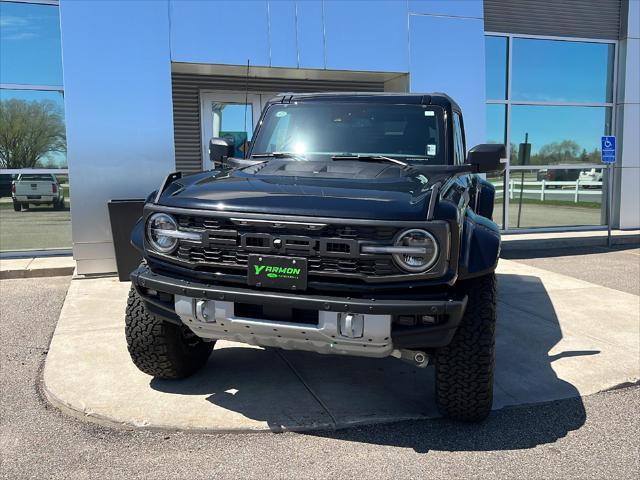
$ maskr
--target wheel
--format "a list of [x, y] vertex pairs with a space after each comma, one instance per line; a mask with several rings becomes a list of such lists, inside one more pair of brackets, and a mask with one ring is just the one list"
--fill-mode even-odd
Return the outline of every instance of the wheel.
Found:
[[166, 379], [178, 379], [188, 377], [202, 367], [206, 362], [214, 346], [214, 342], [206, 342], [195, 335], [185, 326], [179, 326], [165, 321], [146, 311], [145, 304], [132, 286], [129, 295], [126, 309], [125, 330], [127, 345], [131, 358], [138, 369], [145, 373], [157, 378]]
[[21, 203], [14, 201], [13, 202], [13, 207], [14, 211], [19, 212], [21, 212], [22, 208]]
[[492, 273], [466, 282], [463, 286], [468, 297], [466, 310], [452, 342], [447, 346], [439, 349], [435, 355], [436, 398], [439, 409], [446, 417], [471, 422], [478, 422], [487, 417], [491, 411], [493, 396], [493, 384], [495, 360], [496, 287], [496, 275]]
[[60, 210], [64, 209], [64, 198], [63, 198], [58, 201], [54, 201], [53, 206], [54, 210]]
[[29, 204], [25, 202], [24, 202], [20, 204], [22, 205], [21, 206], [23, 210], [28, 210], [29, 208]]

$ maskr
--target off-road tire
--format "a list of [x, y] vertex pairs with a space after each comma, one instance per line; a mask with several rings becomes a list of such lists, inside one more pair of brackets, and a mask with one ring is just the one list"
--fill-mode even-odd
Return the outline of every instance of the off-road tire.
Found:
[[146, 311], [144, 303], [132, 286], [127, 300], [125, 330], [128, 350], [134, 364], [143, 372], [156, 378], [165, 379], [179, 379], [188, 377], [201, 368], [206, 362], [214, 346], [214, 342], [207, 342], [196, 336], [186, 327], [167, 322]]
[[23, 211], [22, 210], [22, 206], [21, 203], [13, 201], [13, 207], [14, 211], [19, 212]]
[[435, 355], [435, 368], [436, 400], [441, 413], [450, 418], [470, 422], [479, 422], [489, 415], [492, 406], [495, 357], [496, 291], [496, 280], [495, 273], [464, 282], [462, 286], [468, 296], [468, 302], [464, 316], [452, 341], [448, 346], [438, 349]]

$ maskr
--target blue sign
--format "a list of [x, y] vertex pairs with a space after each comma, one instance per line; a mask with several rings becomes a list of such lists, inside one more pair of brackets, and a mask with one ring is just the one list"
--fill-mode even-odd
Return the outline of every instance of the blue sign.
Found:
[[601, 136], [601, 154], [603, 163], [611, 164], [616, 162], [616, 136]]

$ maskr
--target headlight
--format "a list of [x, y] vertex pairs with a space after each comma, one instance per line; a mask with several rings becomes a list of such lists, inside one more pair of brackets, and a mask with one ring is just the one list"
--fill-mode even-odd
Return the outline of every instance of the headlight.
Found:
[[147, 233], [147, 238], [154, 250], [160, 253], [170, 253], [176, 248], [178, 241], [178, 230], [176, 220], [171, 216], [164, 213], [154, 213], [148, 220], [146, 229]]
[[420, 272], [424, 272], [434, 265], [438, 257], [438, 245], [434, 236], [430, 233], [424, 230], [418, 229], [410, 229], [401, 232], [397, 237], [394, 243], [396, 251], [393, 255], [394, 260], [398, 266], [407, 271], [415, 273]]

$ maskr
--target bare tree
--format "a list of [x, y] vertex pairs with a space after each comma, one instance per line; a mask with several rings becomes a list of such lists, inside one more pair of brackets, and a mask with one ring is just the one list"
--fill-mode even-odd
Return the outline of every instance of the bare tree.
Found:
[[29, 101], [14, 99], [0, 101], [0, 168], [31, 168], [40, 166], [41, 160], [49, 153], [66, 151], [66, 139], [64, 121], [62, 111], [53, 101]]

